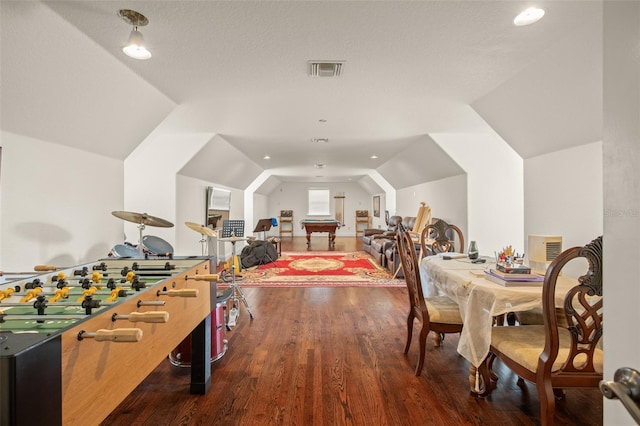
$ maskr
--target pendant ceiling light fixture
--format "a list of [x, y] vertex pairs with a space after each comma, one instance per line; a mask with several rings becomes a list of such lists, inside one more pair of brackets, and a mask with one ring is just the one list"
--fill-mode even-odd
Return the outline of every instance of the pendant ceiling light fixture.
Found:
[[149, 21], [146, 17], [137, 11], [126, 9], [122, 9], [117, 13], [124, 21], [133, 26], [133, 28], [131, 32], [126, 46], [121, 50], [128, 56], [135, 59], [145, 60], [151, 58], [151, 53], [145, 48], [142, 33], [137, 29], [139, 27], [147, 25]]

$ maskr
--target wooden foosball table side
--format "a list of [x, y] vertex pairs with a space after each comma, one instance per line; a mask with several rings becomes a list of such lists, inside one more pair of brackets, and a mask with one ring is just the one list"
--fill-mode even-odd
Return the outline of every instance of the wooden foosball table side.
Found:
[[[164, 282], [140, 292], [139, 297], [134, 297], [64, 332], [61, 338], [62, 369], [62, 425], [82, 425], [97, 424], [110, 414], [167, 356], [179, 343], [195, 329], [210, 324], [210, 314], [215, 304], [215, 284], [205, 281], [186, 280], [187, 276], [210, 273], [209, 264], [205, 262], [168, 279]], [[94, 332], [100, 329], [112, 330], [116, 328], [138, 328], [142, 330], [142, 340], [134, 343], [122, 343], [99, 341], [92, 339], [77, 340], [81, 331]], [[144, 312], [153, 310], [169, 312], [168, 323], [132, 323], [126, 320], [112, 321], [112, 314], [128, 315], [132, 312]], [[158, 296], [156, 292], [164, 287], [168, 290], [198, 289], [197, 297], [176, 297]], [[165, 306], [138, 306], [138, 301], [152, 301], [165, 300]]]

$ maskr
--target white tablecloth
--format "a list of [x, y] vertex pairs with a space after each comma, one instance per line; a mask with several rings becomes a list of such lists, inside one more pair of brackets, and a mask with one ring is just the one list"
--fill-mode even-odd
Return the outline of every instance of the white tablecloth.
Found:
[[[489, 350], [494, 316], [511, 312], [527, 310], [541, 306], [542, 285], [537, 286], [505, 287], [485, 279], [483, 271], [488, 268], [495, 268], [495, 264], [489, 260], [483, 264], [472, 264], [468, 258], [443, 260], [441, 256], [428, 256], [421, 261], [420, 270], [425, 296], [433, 295], [435, 290], [455, 300], [459, 305], [464, 324], [457, 351], [477, 368], [486, 357]], [[569, 278], [559, 277], [556, 295], [556, 303], [561, 305], [567, 290], [576, 284], [576, 280]]]

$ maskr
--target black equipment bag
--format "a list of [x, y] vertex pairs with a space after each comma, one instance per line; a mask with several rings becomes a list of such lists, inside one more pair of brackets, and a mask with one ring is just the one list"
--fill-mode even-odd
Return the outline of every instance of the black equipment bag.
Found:
[[243, 248], [240, 255], [240, 259], [242, 268], [247, 268], [258, 265], [264, 264], [275, 261], [277, 258], [277, 253], [274, 244], [266, 241], [256, 240]]

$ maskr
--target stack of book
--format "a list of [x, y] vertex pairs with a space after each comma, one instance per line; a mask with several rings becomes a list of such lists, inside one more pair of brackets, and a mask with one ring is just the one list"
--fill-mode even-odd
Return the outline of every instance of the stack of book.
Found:
[[517, 264], [497, 263], [496, 266], [497, 271], [507, 274], [514, 274], [531, 275], [531, 268], [526, 266]]
[[503, 286], [525, 286], [529, 285], [538, 286], [542, 285], [545, 277], [532, 273], [530, 268], [520, 265], [506, 265], [498, 263], [496, 265], [496, 269], [489, 269], [485, 270], [485, 279], [487, 279]]

